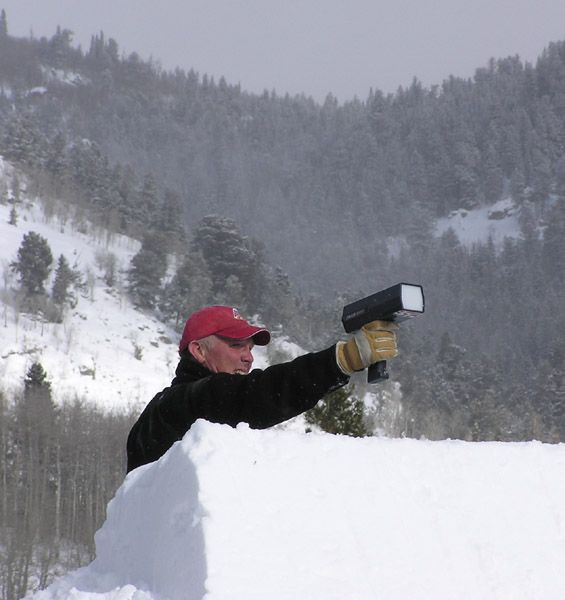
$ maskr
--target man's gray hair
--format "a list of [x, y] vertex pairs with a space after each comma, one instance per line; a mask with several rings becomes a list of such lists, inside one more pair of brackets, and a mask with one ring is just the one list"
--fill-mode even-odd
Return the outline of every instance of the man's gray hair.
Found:
[[211, 350], [216, 342], [217, 338], [214, 334], [213, 334], [196, 341], [201, 345], [208, 350]]

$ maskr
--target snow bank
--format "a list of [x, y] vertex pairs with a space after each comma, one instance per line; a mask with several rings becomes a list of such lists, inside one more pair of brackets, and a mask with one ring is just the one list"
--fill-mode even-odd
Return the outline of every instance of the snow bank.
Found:
[[187, 600], [370, 599], [442, 598], [563, 599], [565, 585], [565, 449], [564, 445], [446, 442], [368, 438], [358, 439], [322, 434], [300, 434], [275, 430], [255, 431], [243, 426], [234, 429], [201, 421], [158, 462], [132, 471], [109, 505], [107, 521], [96, 536], [97, 560], [33, 596], [37, 600]]

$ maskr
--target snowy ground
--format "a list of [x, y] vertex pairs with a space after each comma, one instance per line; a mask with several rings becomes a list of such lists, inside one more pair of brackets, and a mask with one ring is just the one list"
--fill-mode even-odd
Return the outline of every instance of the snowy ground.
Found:
[[496, 245], [500, 244], [506, 237], [515, 238], [520, 235], [519, 211], [511, 198], [505, 198], [492, 205], [469, 210], [462, 209], [455, 211], [447, 217], [438, 220], [435, 231], [436, 235], [440, 235], [450, 228], [454, 230], [462, 244], [469, 246], [475, 243], [486, 243], [490, 237]]
[[334, 436], [327, 434], [300, 434], [274, 430], [254, 431], [243, 425], [235, 429], [200, 421], [161, 460], [131, 472], [109, 506], [107, 521], [96, 536], [97, 557], [92, 564], [55, 582], [51, 587], [32, 596], [34, 600], [288, 600], [451, 599], [458, 598], [510, 600], [562, 600], [565, 586], [565, 446], [536, 443], [502, 443], [434, 442]]
[[[25, 373], [33, 361], [39, 360], [47, 372], [55, 400], [60, 402], [77, 396], [105, 408], [123, 408], [141, 398], [149, 398], [168, 383], [176, 362], [176, 335], [153, 318], [134, 310], [123, 291], [105, 286], [96, 259], [98, 253], [112, 253], [116, 255], [119, 269], [125, 269], [138, 248], [137, 242], [122, 236], [107, 236], [92, 232], [82, 233], [74, 229], [71, 223], [63, 223], [57, 218], [47, 219], [38, 200], [18, 206], [17, 226], [8, 225], [10, 205], [0, 205], [0, 263], [3, 275], [2, 318], [0, 325], [2, 344], [0, 352], [0, 378], [4, 390], [11, 392], [21, 389]], [[71, 265], [79, 268], [89, 282], [87, 293], [79, 296], [77, 307], [69, 311], [61, 324], [47, 323], [31, 315], [19, 313], [6, 299], [6, 288], [15, 284], [15, 275], [9, 270], [9, 263], [15, 259], [24, 234], [33, 231], [47, 239], [54, 258], [52, 274], [59, 256], [63, 254]], [[51, 281], [45, 288], [51, 290]]]

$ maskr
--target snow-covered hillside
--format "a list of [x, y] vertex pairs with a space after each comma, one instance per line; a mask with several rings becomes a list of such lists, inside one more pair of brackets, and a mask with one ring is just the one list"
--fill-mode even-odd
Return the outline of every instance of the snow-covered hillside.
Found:
[[[10, 393], [21, 389], [26, 371], [35, 360], [41, 362], [50, 380], [55, 401], [60, 402], [77, 397], [106, 409], [121, 409], [144, 404], [158, 391], [169, 384], [178, 361], [178, 334], [150, 315], [134, 309], [124, 292], [125, 276], [121, 274], [121, 284], [109, 289], [104, 283], [102, 270], [97, 259], [102, 254], [112, 253], [116, 257], [118, 270], [125, 270], [139, 247], [138, 242], [121, 235], [110, 235], [81, 222], [80, 232], [69, 218], [47, 217], [39, 200], [28, 196], [22, 182], [21, 202], [17, 207], [18, 217], [16, 226], [9, 224], [11, 204], [0, 204], [0, 267], [3, 275], [0, 331], [0, 381], [3, 389]], [[68, 310], [61, 324], [45, 322], [32, 315], [18, 312], [7, 299], [7, 289], [18, 284], [8, 265], [15, 259], [24, 235], [33, 230], [48, 240], [54, 259], [54, 268], [58, 257], [63, 253], [70, 265], [78, 267], [88, 283], [88, 290], [79, 296], [76, 308]], [[4, 181], [10, 197], [14, 169], [0, 158], [0, 184]], [[255, 366], [266, 367], [267, 356], [263, 348], [255, 351]]]
[[[125, 292], [126, 281], [124, 271], [139, 248], [137, 241], [96, 228], [81, 219], [79, 224], [69, 215], [60, 216], [45, 208], [39, 198], [31, 198], [26, 191], [25, 178], [20, 174], [21, 190], [17, 224], [9, 225], [11, 204], [0, 204], [0, 266], [2, 273], [0, 337], [3, 343], [0, 352], [0, 376], [3, 389], [10, 394], [21, 389], [26, 371], [33, 361], [40, 361], [46, 370], [52, 385], [54, 399], [59, 402], [78, 397], [106, 409], [120, 409], [143, 405], [158, 391], [169, 383], [176, 367], [178, 334], [151, 315], [135, 310]], [[58, 257], [63, 254], [70, 264], [80, 270], [88, 284], [88, 290], [79, 296], [77, 307], [68, 310], [61, 324], [45, 322], [32, 315], [19, 312], [9, 297], [8, 289], [17, 286], [16, 277], [8, 266], [15, 258], [24, 235], [32, 230], [47, 239], [56, 263]], [[490, 234], [496, 242], [519, 233], [517, 211], [510, 200], [504, 200], [491, 207], [459, 212], [439, 221], [436, 230], [438, 235], [451, 226], [463, 243], [486, 240]], [[391, 382], [390, 388], [380, 388], [378, 400], [373, 393], [364, 398], [369, 408], [380, 405], [380, 413], [399, 410], [400, 392], [398, 385]], [[104, 284], [102, 259], [110, 254], [115, 257], [119, 281], [111, 288]], [[7, 191], [6, 198], [11, 197], [14, 168], [0, 157], [0, 185]], [[277, 354], [294, 358], [302, 349], [275, 335], [273, 345], [279, 347]], [[265, 348], [255, 348], [255, 367], [263, 368], [270, 363]], [[397, 396], [391, 400], [390, 393]]]
[[507, 197], [498, 201], [492, 205], [479, 207], [471, 210], [460, 209], [445, 217], [438, 220], [435, 231], [436, 235], [441, 235], [450, 228], [455, 232], [462, 244], [469, 246], [475, 243], [486, 243], [489, 238], [498, 246], [506, 237], [517, 238], [520, 234], [520, 226], [519, 219], [520, 211], [511, 198]]
[[508, 600], [562, 600], [565, 588], [565, 446], [537, 443], [474, 443], [454, 441], [434, 442], [402, 439], [354, 438], [324, 434], [302, 434], [269, 430], [256, 432], [241, 424], [237, 429], [199, 421], [160, 461], [132, 471], [108, 507], [108, 519], [96, 536], [96, 561], [32, 596], [36, 600], [307, 600], [451, 600], [455, 599]]

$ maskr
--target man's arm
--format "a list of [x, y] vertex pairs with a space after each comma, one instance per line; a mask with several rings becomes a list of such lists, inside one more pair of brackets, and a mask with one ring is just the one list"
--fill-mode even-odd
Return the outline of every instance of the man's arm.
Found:
[[241, 422], [247, 423], [253, 428], [266, 428], [294, 417], [314, 407], [321, 398], [331, 391], [345, 385], [350, 378], [340, 370], [336, 362], [336, 350], [333, 346], [320, 352], [303, 355], [290, 362], [272, 366], [264, 370], [254, 370], [245, 376], [232, 375], [220, 373], [210, 377], [203, 383], [199, 393], [187, 398], [190, 409], [201, 417], [213, 422], [227, 423], [234, 426]]
[[253, 370], [247, 375], [234, 375], [223, 373], [212, 374], [195, 382], [173, 386], [155, 397], [147, 406], [132, 429], [127, 441], [128, 459], [128, 472], [140, 465], [156, 460], [166, 452], [174, 442], [180, 440], [194, 422], [200, 418], [213, 422], [235, 426], [239, 423], [247, 423], [253, 428], [266, 428], [294, 417], [313, 407], [325, 394], [346, 384], [350, 378], [339, 369], [336, 360], [336, 347], [332, 347], [320, 352], [307, 354], [289, 362], [269, 367], [264, 370]]

